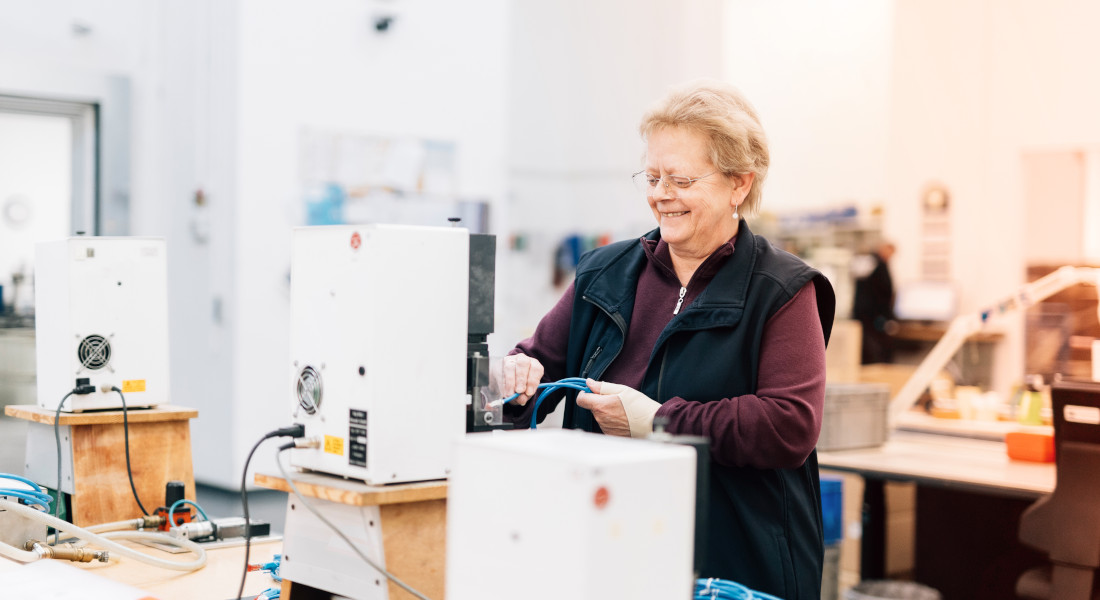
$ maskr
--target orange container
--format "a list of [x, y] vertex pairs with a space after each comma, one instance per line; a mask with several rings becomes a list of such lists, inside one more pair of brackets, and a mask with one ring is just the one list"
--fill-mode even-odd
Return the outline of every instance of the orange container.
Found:
[[1055, 447], [1053, 435], [1049, 434], [1026, 432], [1010, 432], [1005, 435], [1005, 441], [1008, 455], [1011, 459], [1035, 462], [1055, 462]]

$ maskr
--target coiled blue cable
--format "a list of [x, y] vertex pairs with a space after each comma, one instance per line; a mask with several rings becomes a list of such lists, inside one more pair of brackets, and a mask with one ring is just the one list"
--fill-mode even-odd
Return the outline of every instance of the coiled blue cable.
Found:
[[41, 507], [44, 512], [49, 512], [52, 498], [42, 487], [30, 480], [20, 476], [6, 473], [0, 473], [0, 479], [8, 479], [21, 482], [31, 486], [31, 490], [4, 487], [0, 487], [0, 496], [5, 496], [22, 500], [24, 504], [34, 507], [35, 506]]
[[[538, 384], [537, 389], [545, 390], [536, 399], [531, 418], [530, 429], [537, 429], [537, 419], [539, 407], [545, 398], [562, 389], [571, 389], [586, 392], [591, 392], [584, 378], [576, 377], [570, 377], [554, 382]], [[519, 392], [503, 400], [503, 403], [507, 403], [519, 397]]]
[[697, 579], [695, 589], [694, 600], [782, 600], [776, 596], [753, 590], [743, 585], [732, 581], [713, 578], [708, 579]]

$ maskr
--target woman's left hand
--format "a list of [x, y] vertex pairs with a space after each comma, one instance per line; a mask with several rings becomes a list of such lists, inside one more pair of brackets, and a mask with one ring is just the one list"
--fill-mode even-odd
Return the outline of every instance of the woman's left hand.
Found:
[[629, 419], [619, 394], [607, 395], [600, 394], [602, 382], [589, 379], [586, 383], [593, 393], [580, 392], [577, 397], [577, 405], [591, 411], [604, 434], [617, 436], [630, 437]]

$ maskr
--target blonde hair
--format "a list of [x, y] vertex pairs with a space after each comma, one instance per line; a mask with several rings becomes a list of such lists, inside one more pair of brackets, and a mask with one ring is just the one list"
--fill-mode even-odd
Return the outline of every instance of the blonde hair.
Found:
[[659, 130], [672, 127], [682, 127], [699, 132], [707, 138], [709, 159], [719, 171], [726, 175], [740, 175], [752, 173], [756, 176], [739, 212], [753, 214], [758, 208], [770, 160], [767, 140], [756, 111], [746, 98], [734, 86], [715, 80], [696, 80], [676, 87], [645, 114], [639, 127], [643, 141]]

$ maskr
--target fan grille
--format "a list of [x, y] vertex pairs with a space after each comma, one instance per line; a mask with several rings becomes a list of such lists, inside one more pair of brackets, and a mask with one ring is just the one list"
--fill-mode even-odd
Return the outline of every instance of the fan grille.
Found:
[[82, 367], [89, 370], [98, 370], [104, 368], [109, 364], [111, 356], [111, 346], [109, 341], [105, 337], [98, 335], [89, 335], [82, 339], [77, 350], [79, 360]]
[[298, 402], [302, 409], [308, 414], [315, 414], [322, 401], [323, 391], [321, 376], [319, 372], [310, 366], [306, 366], [299, 373], [296, 386], [296, 391]]

